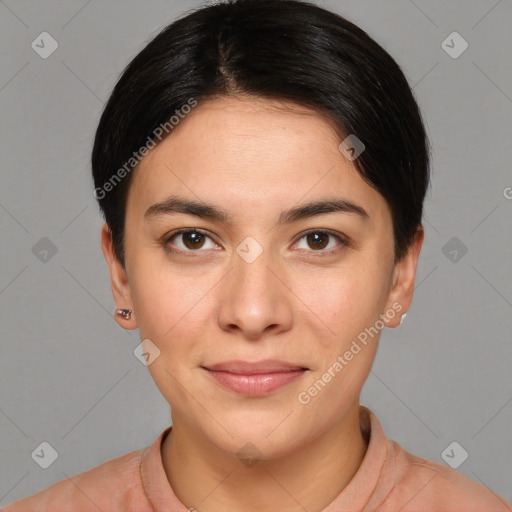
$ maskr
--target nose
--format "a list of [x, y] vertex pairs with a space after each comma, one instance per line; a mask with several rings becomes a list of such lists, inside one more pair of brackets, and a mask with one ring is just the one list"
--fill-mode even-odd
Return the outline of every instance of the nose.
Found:
[[221, 329], [230, 333], [239, 333], [249, 340], [257, 340], [269, 334], [276, 335], [291, 328], [293, 316], [293, 312], [290, 292], [286, 285], [286, 279], [283, 269], [279, 267], [278, 262], [272, 260], [264, 250], [255, 260], [245, 259], [237, 253], [233, 255], [233, 267], [223, 281], [219, 299], [218, 314], [218, 322]]

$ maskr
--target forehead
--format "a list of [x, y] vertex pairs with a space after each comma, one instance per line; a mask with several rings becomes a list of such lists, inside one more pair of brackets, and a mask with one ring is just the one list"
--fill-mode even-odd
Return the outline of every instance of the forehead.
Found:
[[233, 210], [244, 211], [263, 206], [268, 210], [278, 205], [286, 205], [338, 195], [364, 204], [371, 217], [386, 213], [387, 205], [382, 196], [363, 180], [352, 163], [337, 149], [342, 139], [334, 122], [315, 111], [295, 104], [275, 100], [221, 98], [202, 102], [185, 117], [167, 138], [149, 152], [139, 165], [132, 180], [127, 207], [147, 207], [173, 194], [222, 205]]

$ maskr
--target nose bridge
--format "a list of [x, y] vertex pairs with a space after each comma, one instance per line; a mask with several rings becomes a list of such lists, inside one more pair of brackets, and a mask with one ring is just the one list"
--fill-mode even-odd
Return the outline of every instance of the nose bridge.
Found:
[[285, 288], [271, 268], [276, 266], [270, 250], [266, 249], [254, 237], [247, 237], [237, 246], [236, 251], [233, 255], [233, 265], [232, 270], [229, 274], [219, 306], [219, 324], [225, 330], [232, 330], [236, 327], [243, 331], [247, 337], [257, 337], [271, 326], [277, 330], [288, 329], [291, 321], [291, 309]]
[[265, 250], [261, 244], [252, 237], [248, 237], [239, 244], [233, 257], [233, 269], [232, 276], [234, 287], [234, 294], [240, 302], [253, 302], [255, 307], [257, 302], [264, 301], [257, 306], [261, 308], [264, 306], [263, 302], [272, 302], [274, 292], [273, 285], [270, 281], [272, 274], [268, 268], [271, 263], [271, 254], [268, 248]]

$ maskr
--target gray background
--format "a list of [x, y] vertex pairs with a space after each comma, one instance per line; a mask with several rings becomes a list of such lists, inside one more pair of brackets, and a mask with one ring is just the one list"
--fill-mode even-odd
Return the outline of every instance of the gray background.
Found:
[[[1, 65], [0, 90], [1, 122], [1, 159], [0, 220], [2, 229], [0, 289], [1, 324], [0, 401], [0, 507], [119, 455], [147, 446], [170, 421], [169, 408], [150, 378], [148, 370], [133, 356], [139, 333], [122, 331], [112, 319], [113, 304], [106, 265], [99, 247], [100, 216], [93, 197], [89, 158], [94, 132], [103, 106], [121, 70], [157, 31], [187, 9], [200, 5], [194, 1], [4, 1], [0, 2]], [[402, 329], [384, 331], [376, 363], [363, 391], [362, 403], [375, 410], [388, 436], [413, 453], [444, 464], [440, 453], [455, 440], [470, 454], [457, 470], [512, 500], [512, 380], [510, 368], [512, 357], [512, 199], [510, 136], [512, 132], [512, 74], [510, 62], [512, 6], [511, 0], [339, 1], [318, 2], [342, 14], [366, 30], [396, 58], [412, 84], [425, 117], [433, 147], [433, 181], [426, 205], [426, 240], [419, 265], [415, 300]], [[60, 46], [51, 56], [43, 60], [30, 46], [42, 31], [48, 31]], [[48, 469], [40, 468], [30, 454], [43, 441], [49, 442], [60, 455]], [[452, 59], [440, 45], [455, 30], [470, 44], [464, 54]], [[43, 236], [51, 240], [58, 252], [43, 252], [48, 245]]]

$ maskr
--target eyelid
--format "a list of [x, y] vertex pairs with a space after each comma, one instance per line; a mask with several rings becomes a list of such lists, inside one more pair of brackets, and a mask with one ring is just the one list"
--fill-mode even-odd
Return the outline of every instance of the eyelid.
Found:
[[[215, 244], [219, 245], [211, 235], [205, 230], [198, 228], [181, 228], [163, 236], [162, 238], [163, 244], [171, 251], [177, 253], [185, 253], [189, 254], [194, 253], [207, 252], [212, 249], [185, 250], [177, 248], [170, 249], [169, 246], [171, 239], [181, 234], [187, 233], [196, 232], [212, 240]], [[336, 238], [340, 241], [340, 245], [346, 247], [351, 247], [351, 242], [349, 238], [342, 234], [332, 230], [323, 228], [313, 228], [300, 233], [292, 244], [292, 247], [304, 238], [313, 233], [322, 233]], [[320, 256], [323, 254], [331, 254], [338, 251], [338, 248], [327, 250], [309, 250], [301, 249], [300, 251], [308, 252]]]
[[198, 228], [181, 228], [174, 231], [169, 234], [165, 234], [162, 238], [162, 242], [166, 249], [170, 251], [176, 253], [185, 254], [190, 254], [210, 251], [211, 249], [185, 250], [175, 247], [171, 248], [172, 244], [170, 244], [171, 240], [175, 237], [185, 233], [191, 233], [193, 232], [198, 233], [208, 238], [217, 245], [219, 245], [211, 235], [206, 231], [202, 229]]
[[[326, 234], [336, 238], [342, 243], [338, 244], [345, 247], [351, 247], [352, 245], [351, 240], [347, 236], [335, 231], [329, 229], [321, 228], [312, 228], [298, 235], [296, 239], [293, 243], [294, 246], [301, 240], [310, 234], [315, 233], [319, 233]], [[308, 252], [319, 255], [326, 254], [332, 254], [340, 249], [334, 248], [336, 249], [324, 250], [310, 250], [306, 252]]]

